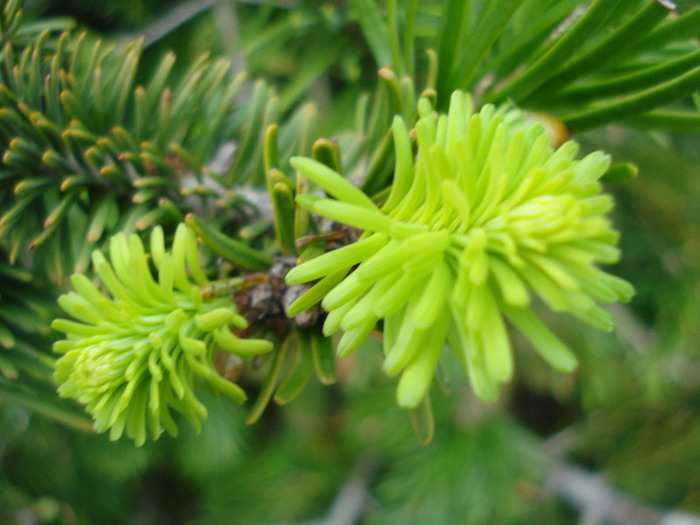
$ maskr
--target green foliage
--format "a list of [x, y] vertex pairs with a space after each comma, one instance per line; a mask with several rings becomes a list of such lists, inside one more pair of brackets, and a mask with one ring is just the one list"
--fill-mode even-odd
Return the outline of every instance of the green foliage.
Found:
[[107, 2], [96, 5], [88, 0], [42, 0], [39, 4], [52, 15], [61, 14], [67, 14], [81, 21], [108, 31], [112, 31], [127, 26], [148, 21], [153, 15], [154, 10], [161, 9], [166, 5], [166, 0], [127, 0], [116, 3]]
[[[54, 280], [62, 282], [65, 268], [81, 272], [88, 267], [91, 252], [102, 240], [119, 231], [144, 230], [157, 223], [172, 224], [181, 221], [191, 206], [192, 195], [213, 207], [235, 197], [222, 187], [221, 179], [242, 183], [258, 169], [262, 131], [279, 117], [279, 102], [262, 82], [256, 84], [252, 105], [241, 105], [235, 100], [245, 82], [245, 73], [233, 74], [229, 61], [201, 56], [178, 79], [171, 79], [175, 56], [167, 52], [144, 86], [136, 85], [143, 43], [136, 41], [120, 47], [106, 46], [86, 33], [53, 35], [48, 28], [30, 45], [8, 43], [2, 48], [0, 82], [2, 132], [2, 198], [5, 203], [0, 221], [0, 232], [8, 241], [12, 262], [25, 247], [36, 251], [48, 264], [39, 265]], [[286, 155], [296, 152], [308, 120], [301, 114], [284, 133]], [[242, 145], [233, 164], [225, 159], [213, 167], [208, 164], [222, 147], [222, 139], [236, 136]], [[228, 212], [228, 218], [237, 213], [235, 209]]]
[[[468, 429], [453, 429], [438, 436], [434, 446], [396, 459], [389, 475], [378, 484], [377, 494], [386, 508], [375, 517], [375, 523], [397, 524], [410, 522], [423, 523], [448, 523], [456, 516], [468, 516], [471, 523], [514, 523], [521, 519], [526, 507], [517, 494], [518, 489], [525, 491], [528, 484], [538, 480], [542, 461], [529, 438], [519, 434], [522, 430], [508, 423], [494, 419], [487, 419]], [[454, 493], [461, 494], [462, 498], [451, 498]]]
[[[436, 119], [425, 99], [418, 104], [421, 117], [416, 125], [417, 151], [414, 162], [407, 125], [397, 116], [392, 127], [396, 161], [392, 189], [379, 210], [372, 200], [326, 166], [296, 157], [290, 163], [338, 200], [297, 195], [299, 204], [315, 213], [366, 232], [357, 243], [329, 252], [292, 269], [287, 275], [287, 283], [296, 284], [321, 278], [339, 283], [323, 297], [323, 308], [329, 312], [323, 327], [327, 337], [340, 328], [345, 332], [338, 345], [338, 354], [345, 357], [354, 351], [379, 321], [383, 319], [385, 370], [390, 376], [402, 372], [397, 391], [398, 405], [414, 409], [426, 394], [445, 339], [449, 340], [468, 374], [476, 394], [491, 401], [498, 396], [498, 384], [509, 381], [513, 373], [513, 358], [503, 317], [524, 334], [541, 356], [559, 371], [571, 371], [577, 363], [570, 350], [529, 311], [531, 288], [552, 310], [568, 312], [599, 330], [611, 331], [614, 325], [611, 315], [595, 305], [594, 300], [609, 303], [629, 300], [633, 293], [631, 285], [596, 268], [595, 263], [613, 263], [618, 261], [617, 235], [603, 217], [612, 207], [611, 197], [601, 194], [600, 178], [609, 168], [609, 159], [598, 151], [576, 162], [577, 144], [567, 141], [555, 153], [541, 123], [528, 126], [519, 111], [498, 114], [491, 105], [472, 116], [470, 98], [455, 91], [448, 115]], [[344, 280], [351, 267], [360, 265]], [[292, 305], [289, 314], [299, 311]]]
[[60, 402], [55, 395], [55, 387], [51, 379], [54, 368], [55, 358], [48, 350], [53, 340], [49, 326], [52, 318], [55, 314], [55, 289], [33, 277], [29, 271], [3, 263], [0, 267], [0, 320], [0, 388], [5, 398], [38, 413], [49, 416], [67, 425], [84, 430], [89, 430], [91, 426], [75, 405]]
[[[100, 3], [8, 0], [0, 10], [0, 254], [0, 486], [0, 521], [10, 523], [264, 523], [320, 518], [357, 487], [370, 497], [355, 505], [358, 523], [575, 523], [588, 509], [562, 502], [558, 488], [547, 486], [548, 457], [564, 441], [564, 452], [651, 506], [697, 510], [697, 396], [698, 240], [699, 8], [696, 0], [601, 0], [447, 0], [326, 3], [310, 0], [255, 3], [140, 0]], [[176, 430], [183, 415], [192, 425], [138, 448], [97, 435], [75, 400], [86, 405], [98, 431], [130, 435], [138, 444]], [[55, 320], [63, 340], [49, 330], [60, 305], [77, 321]], [[630, 281], [638, 291], [631, 305], [597, 306], [630, 299]], [[624, 252], [613, 277], [597, 266], [619, 260]], [[605, 334], [560, 315], [569, 312]], [[85, 21], [101, 33], [74, 30]]]
[[[663, 2], [633, 0], [595, 1], [581, 14], [571, 15], [572, 9], [583, 2], [504, 1], [488, 2], [488, 7], [475, 22], [464, 2], [449, 3], [450, 38], [443, 36], [438, 59], [444, 73], [440, 73], [438, 88], [439, 99], [445, 104], [447, 95], [451, 90], [477, 86], [483, 89], [484, 101], [499, 103], [509, 99], [522, 107], [545, 111], [560, 118], [571, 132], [575, 133], [639, 115], [633, 124], [658, 122], [667, 111], [651, 112], [655, 109], [682, 101], [697, 90], [700, 80], [696, 59], [697, 45], [690, 39], [697, 35], [699, 7], [688, 9], [676, 17], [669, 17], [671, 9]], [[455, 42], [464, 41], [468, 34], [473, 52], [455, 56]], [[697, 112], [684, 110], [679, 119], [698, 120]]]
[[[220, 376], [214, 366], [215, 351], [217, 347], [245, 359], [272, 350], [272, 343], [264, 340], [239, 339], [230, 329], [229, 324], [241, 330], [248, 327], [247, 321], [238, 314], [226, 298], [203, 299], [201, 288], [209, 283], [199, 267], [196, 241], [192, 231], [182, 224], [176, 232], [171, 253], [165, 250], [162, 228], [154, 229], [151, 238], [151, 254], [158, 273], [157, 282], [151, 275], [140, 238], [133, 234], [127, 239], [123, 234], [113, 237], [110, 244], [111, 265], [100, 251], [93, 252], [93, 267], [113, 299], [109, 301], [83, 274], [74, 274], [71, 281], [75, 290], [58, 298], [61, 307], [80, 322], [56, 319], [51, 327], [67, 334], [68, 339], [54, 344], [54, 351], [64, 355], [57, 361], [55, 376], [61, 396], [74, 398], [84, 404], [95, 420], [95, 428], [99, 433], [110, 429], [110, 439], [117, 440], [124, 431], [139, 445], [145, 443], [147, 430], [155, 440], [164, 429], [173, 436], [177, 435], [177, 426], [169, 410], [182, 413], [197, 430], [200, 418], [207, 416], [206, 408], [197, 399], [192, 390], [194, 377], [201, 378], [213, 389], [241, 403], [247, 398], [241, 388]], [[196, 284], [187, 277], [187, 268]]]

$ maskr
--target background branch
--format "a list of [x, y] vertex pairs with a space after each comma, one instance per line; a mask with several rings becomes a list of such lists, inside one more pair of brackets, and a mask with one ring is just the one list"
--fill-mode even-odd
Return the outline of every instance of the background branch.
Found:
[[547, 490], [560, 497], [575, 508], [581, 516], [581, 523], [589, 525], [700, 525], [700, 517], [685, 513], [675, 512], [665, 512], [651, 508], [612, 487], [601, 475], [591, 473], [581, 468], [562, 461], [555, 461], [545, 484]]
[[[131, 40], [143, 34], [145, 47], [152, 45], [188, 21], [201, 13], [210, 9], [220, 3], [233, 2], [239, 2], [251, 4], [258, 4], [265, 3], [264, 0], [190, 0], [181, 3], [169, 9], [153, 22], [138, 32], [126, 35], [125, 40]], [[276, 7], [287, 9], [292, 8], [295, 2], [286, 0], [275, 0]]]

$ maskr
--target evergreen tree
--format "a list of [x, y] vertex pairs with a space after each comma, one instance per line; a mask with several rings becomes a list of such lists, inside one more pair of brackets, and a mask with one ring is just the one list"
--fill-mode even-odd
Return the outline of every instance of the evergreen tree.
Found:
[[698, 319], [698, 137], [700, 130], [700, 5], [694, 0], [492, 0], [299, 2], [105, 2], [101, 3], [6, 0], [0, 11], [0, 501], [1, 523], [272, 523], [316, 519], [315, 523], [700, 523]]

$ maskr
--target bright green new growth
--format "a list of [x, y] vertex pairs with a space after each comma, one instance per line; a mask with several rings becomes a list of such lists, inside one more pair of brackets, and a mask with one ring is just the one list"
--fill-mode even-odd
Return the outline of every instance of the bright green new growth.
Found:
[[599, 179], [609, 168], [609, 157], [599, 151], [574, 161], [579, 146], [569, 141], [554, 151], [542, 124], [528, 125], [518, 110], [500, 111], [489, 105], [472, 115], [470, 96], [462, 92], [453, 93], [448, 115], [436, 116], [426, 98], [419, 101], [419, 119], [416, 125], [417, 152], [414, 158], [406, 124], [397, 116], [392, 127], [396, 157], [393, 186], [385, 205], [368, 207], [353, 188], [344, 193], [337, 176], [328, 177], [328, 168], [308, 159], [293, 158], [290, 164], [339, 200], [298, 196], [298, 203], [314, 213], [366, 231], [359, 242], [327, 253], [298, 266], [287, 274], [288, 284], [298, 284], [359, 266], [325, 296], [322, 305], [329, 313], [324, 326], [326, 336], [343, 329], [337, 352], [342, 356], [353, 353], [381, 318], [383, 322], [384, 370], [391, 375], [402, 373], [396, 396], [401, 407], [415, 407], [426, 394], [446, 339], [466, 370], [475, 393], [485, 400], [494, 400], [500, 384], [512, 379], [513, 357], [504, 317], [530, 341], [537, 352], [557, 370], [569, 372], [578, 364], [574, 354], [529, 310], [532, 290], [553, 310], [569, 313], [600, 330], [613, 330], [613, 319], [595, 303], [627, 302], [634, 293], [630, 284], [599, 269], [596, 264], [618, 261], [617, 235], [604, 215], [614, 207], [610, 196], [602, 194]]
[[228, 327], [247, 328], [247, 321], [235, 311], [231, 298], [202, 299], [201, 287], [208, 283], [199, 266], [195, 235], [186, 225], [180, 225], [176, 232], [171, 252], [166, 252], [161, 227], [155, 228], [151, 235], [151, 255], [159, 277], [154, 281], [140, 237], [120, 234], [111, 239], [110, 250], [111, 265], [99, 250], [93, 251], [93, 267], [112, 298], [105, 297], [85, 275], [75, 273], [71, 279], [75, 291], [59, 297], [60, 306], [79, 322], [63, 319], [54, 320], [53, 328], [67, 334], [67, 339], [55, 342], [54, 351], [64, 354], [56, 363], [55, 380], [60, 384], [59, 393], [83, 403], [94, 419], [94, 427], [99, 433], [110, 429], [110, 439], [117, 440], [124, 432], [140, 446], [146, 441], [147, 428], [153, 439], [157, 439], [164, 429], [174, 436], [178, 430], [170, 411], [181, 412], [197, 431], [208, 412], [193, 392], [194, 379], [199, 376], [210, 388], [242, 403], [247, 397], [241, 388], [220, 376], [212, 363], [217, 347], [245, 358], [271, 350], [273, 345], [268, 341], [239, 339]]

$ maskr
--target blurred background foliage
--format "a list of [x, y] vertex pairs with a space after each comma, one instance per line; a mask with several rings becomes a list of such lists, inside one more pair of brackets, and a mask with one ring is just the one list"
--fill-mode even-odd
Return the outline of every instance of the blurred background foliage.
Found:
[[[177, 439], [167, 437], [138, 449], [125, 440], [114, 443], [85, 431], [91, 427], [80, 408], [57, 400], [52, 392], [50, 342], [55, 338], [46, 327], [56, 311], [57, 280], [5, 264], [0, 267], [0, 345], [0, 387], [22, 375], [22, 388], [2, 388], [0, 400], [0, 524], [276, 524], [323, 518], [351, 487], [364, 496], [338, 520], [313, 523], [412, 524], [581, 523], [581, 511], [547, 483], [554, 465], [562, 459], [604, 476], [614, 486], [650, 508], [700, 513], [700, 194], [700, 128], [694, 120], [684, 132], [643, 119], [632, 128], [615, 125], [597, 127], [575, 135], [585, 152], [602, 149], [640, 169], [638, 178], [607, 187], [617, 198], [613, 222], [622, 233], [623, 261], [612, 270], [634, 284], [638, 294], [630, 305], [613, 308], [619, 327], [613, 335], [597, 333], [569, 320], [556, 320], [557, 331], [579, 355], [582, 365], [572, 376], [554, 373], [527, 350], [517, 352], [518, 378], [493, 406], [474, 398], [461, 374], [450, 374], [450, 363], [444, 363], [440, 389], [432, 389], [436, 434], [431, 445], [421, 446], [408, 414], [395, 406], [393, 382], [381, 374], [377, 342], [338, 364], [338, 384], [325, 388], [313, 380], [291, 405], [269, 407], [258, 424], [246, 427], [247, 408], [211, 396], [205, 400], [209, 414], [199, 437], [186, 428]], [[171, 82], [175, 86], [202, 53], [230, 59], [235, 67], [274, 86], [284, 118], [303, 118], [311, 100], [320, 130], [352, 146], [358, 101], [377, 86], [377, 47], [366, 45], [359, 3], [312, 0], [176, 2], [161, 0], [35, 0], [25, 4], [28, 19], [55, 21], [56, 27], [87, 29], [89, 37], [119, 44], [141, 34], [147, 35], [135, 84], [146, 82], [170, 50], [177, 54]], [[444, 2], [418, 2], [415, 42], [434, 46]], [[698, 12], [696, 0], [677, 1], [680, 12]], [[527, 19], [515, 19], [512, 38], [529, 25]], [[528, 61], [533, 51], [524, 45], [516, 59]], [[669, 49], [669, 57], [688, 52], [688, 46]], [[416, 55], [424, 75], [428, 58]], [[688, 98], [682, 105], [691, 115], [695, 108]], [[542, 26], [545, 36], [560, 20]], [[541, 109], [543, 98], [533, 97], [532, 106]], [[654, 63], [653, 52], [641, 58]], [[582, 2], [567, 2], [569, 11]], [[636, 2], [621, 2], [631, 10]]]

